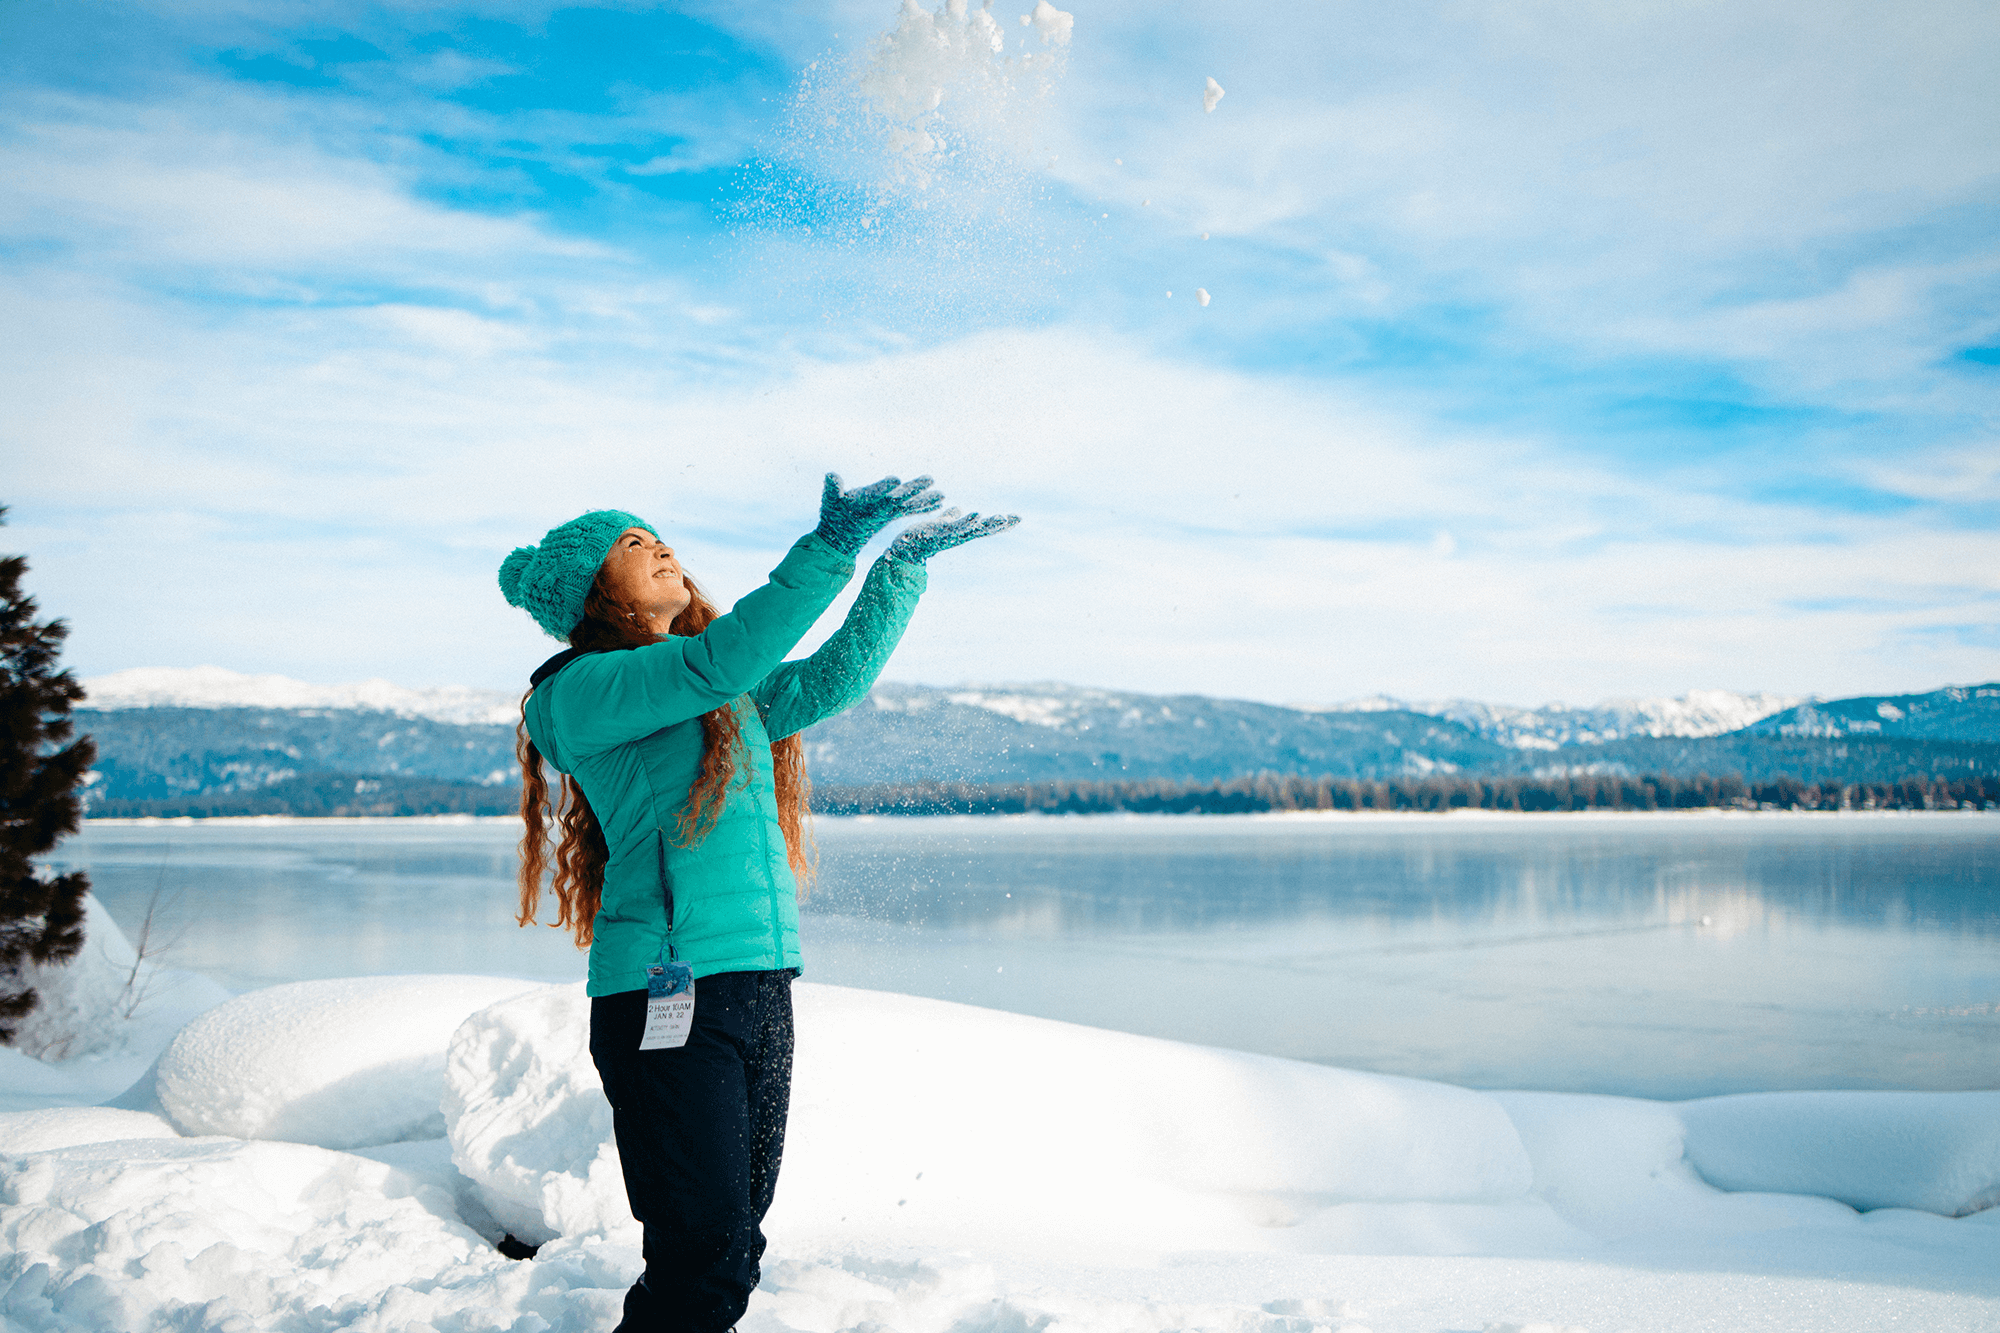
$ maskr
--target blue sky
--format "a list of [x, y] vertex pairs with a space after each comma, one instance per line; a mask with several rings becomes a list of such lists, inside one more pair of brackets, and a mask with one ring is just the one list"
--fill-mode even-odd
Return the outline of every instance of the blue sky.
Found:
[[[945, 556], [891, 676], [930, 681], [1038, 679], [1312, 702], [1375, 692], [1569, 702], [1715, 686], [1831, 695], [2000, 677], [2000, 99], [2000, 14], [1989, 5], [1669, 4], [1075, 5], [1066, 43], [1015, 0], [968, 12], [834, 5], [10, 4], [0, 8], [0, 291], [8, 548], [28, 551], [42, 604], [72, 621], [79, 670], [208, 663], [315, 679], [512, 685], [544, 646], [492, 589], [499, 556], [584, 507], [611, 504], [652, 515], [724, 599], [750, 588], [812, 516], [817, 474], [935, 473], [955, 502], [1025, 515], [1014, 534]], [[1211, 115], [1199, 95], [1211, 75], [1228, 91]], [[918, 59], [916, 37], [958, 44]]]

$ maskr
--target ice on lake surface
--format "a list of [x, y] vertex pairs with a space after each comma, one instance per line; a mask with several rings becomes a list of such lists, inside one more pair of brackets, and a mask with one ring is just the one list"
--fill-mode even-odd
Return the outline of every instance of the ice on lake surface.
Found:
[[[922, 995], [1146, 1034], [1475, 1086], [1606, 1092], [1665, 1098], [1784, 1088], [1991, 1088], [2000, 1083], [2000, 815], [1775, 816], [1681, 814], [1499, 817], [820, 819], [822, 871], [802, 928], [810, 980]], [[131, 934], [157, 894], [172, 966], [204, 971], [239, 989], [307, 978], [452, 971], [573, 981], [582, 959], [556, 931], [513, 926], [514, 823], [386, 821], [91, 824], [58, 859], [90, 868], [98, 895]]]

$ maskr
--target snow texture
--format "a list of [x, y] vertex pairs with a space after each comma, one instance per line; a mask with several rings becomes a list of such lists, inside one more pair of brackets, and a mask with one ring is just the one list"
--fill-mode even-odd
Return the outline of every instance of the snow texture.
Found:
[[550, 1255], [550, 1264], [514, 1265], [456, 1217], [451, 1195], [387, 1165], [310, 1146], [214, 1139], [114, 1141], [0, 1161], [0, 1311], [11, 1330], [214, 1331], [396, 1330], [601, 1328], [611, 1326], [626, 1264], [609, 1271], [589, 1256]]
[[475, 1183], [481, 1203], [507, 1232], [536, 1245], [563, 1234], [617, 1233], [634, 1246], [639, 1242], [623, 1193], [609, 1107], [587, 1048], [589, 1001], [580, 985], [540, 989], [488, 1008], [465, 1022], [452, 1038], [446, 1063], [443, 1109], [455, 1166]]
[[1958, 1217], [2000, 1205], [2000, 1092], [1912, 1093], [1882, 1091], [1734, 1095], [1688, 1102], [1678, 1109], [1686, 1129], [1688, 1161], [1703, 1178], [1725, 1190], [1826, 1196], [1862, 1210], [1900, 1206]]
[[[1310, 1199], [1497, 1202], [1525, 1194], [1533, 1171], [1505, 1112], [1488, 1097], [1440, 1084], [1378, 1076], [984, 1011], [950, 1003], [800, 983], [795, 989], [800, 1034], [787, 1171], [803, 1193], [843, 1200], [849, 1218], [980, 1244], [1013, 1233], [1083, 1240], [1109, 1229], [1170, 1244], [1197, 1243], [1217, 1225], [1239, 1230], [1293, 1215]], [[530, 994], [475, 1015], [452, 1041], [446, 1106], [455, 1164], [478, 1184], [483, 1204], [513, 1234], [529, 1240], [630, 1227], [609, 1119], [587, 1050], [589, 1004], [580, 985]], [[904, 1084], [896, 1103], [897, 1133], [883, 1140], [879, 1088]], [[880, 1139], [876, 1152], [856, 1156], [838, 1145]], [[965, 1153], [974, 1142], [1007, 1143], [1006, 1153]], [[1126, 1216], [1134, 1196], [1148, 1199], [1143, 1222]], [[970, 1023], [982, 1031], [976, 1046], [956, 1038]]]
[[102, 1106], [69, 1106], [0, 1114], [0, 1153], [16, 1155], [41, 1152], [107, 1141], [181, 1137], [175, 1127], [163, 1117], [149, 1113]]
[[[2000, 1207], [1955, 1219], [1940, 1214], [1993, 1195], [2000, 1094], [1769, 1094], [1677, 1104], [1540, 1093], [1492, 1094], [1172, 1043], [908, 997], [800, 984], [797, 1097], [764, 1276], [741, 1333], [1083, 1333], [1391, 1333], [1750, 1329], [1761, 1331], [2000, 1328]], [[155, 1114], [83, 1105], [0, 1117], [0, 1329], [308, 1333], [554, 1333], [609, 1328], [641, 1263], [586, 1042], [589, 1006], [580, 989], [471, 978], [381, 978], [348, 990], [329, 982], [215, 1010], [199, 1060], [158, 1066], [182, 1108], [206, 1101], [270, 1126], [319, 1095], [295, 1044], [392, 1012], [403, 1027], [453, 1034], [444, 1066], [408, 1061], [347, 1107], [369, 1130], [326, 1131], [334, 1116], [312, 1108], [321, 1137], [355, 1140], [383, 1132], [380, 1106], [414, 1104], [443, 1084], [448, 1137], [341, 1151], [238, 1134], [183, 1138]], [[502, 1230], [546, 1242], [532, 1262], [509, 1262], [492, 1245]], [[468, 1015], [482, 983], [499, 999]]]
[[442, 1136], [445, 1051], [456, 1028], [473, 1012], [540, 984], [499, 978], [459, 976], [407, 976], [306, 981], [252, 991], [198, 1016], [175, 1037], [158, 1062], [154, 1087], [162, 1112], [185, 1134], [280, 1140], [341, 1148]]

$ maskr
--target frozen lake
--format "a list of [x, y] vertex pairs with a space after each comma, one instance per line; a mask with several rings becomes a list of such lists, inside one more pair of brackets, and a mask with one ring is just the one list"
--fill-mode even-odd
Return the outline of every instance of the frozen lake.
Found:
[[[2000, 814], [1723, 815], [1655, 815], [858, 819], [819, 820], [822, 875], [803, 920], [808, 974], [815, 980], [918, 994], [1118, 1029], [1462, 1084], [1680, 1097], [1766, 1088], [2000, 1088]], [[578, 980], [583, 960], [558, 932], [513, 926], [513, 821], [93, 823], [51, 862], [88, 868], [103, 903], [134, 938], [152, 905], [166, 965], [202, 970], [239, 989], [304, 978], [399, 972], [471, 972]]]

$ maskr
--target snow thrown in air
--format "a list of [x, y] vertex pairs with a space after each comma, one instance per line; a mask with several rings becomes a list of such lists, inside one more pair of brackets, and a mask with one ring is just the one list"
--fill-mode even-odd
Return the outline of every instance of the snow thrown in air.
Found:
[[754, 250], [760, 270], [792, 274], [778, 299], [815, 301], [832, 313], [876, 310], [898, 322], [927, 322], [956, 333], [1037, 307], [1067, 258], [1041, 205], [1050, 191], [1045, 122], [1053, 110], [1074, 29], [1074, 17], [1042, 0], [1011, 30], [986, 6], [950, 0], [934, 11], [905, 0], [893, 24], [860, 54], [824, 57], [807, 67], [779, 132], [740, 179], [740, 196], [731, 211], [739, 241]]

